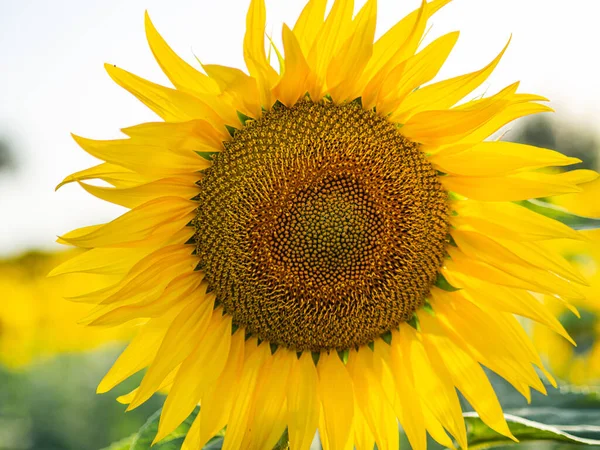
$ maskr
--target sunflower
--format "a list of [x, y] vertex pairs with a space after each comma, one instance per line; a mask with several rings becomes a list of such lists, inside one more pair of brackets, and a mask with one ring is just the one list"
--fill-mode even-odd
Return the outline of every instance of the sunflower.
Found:
[[[78, 145], [103, 163], [65, 178], [63, 183], [76, 182], [92, 195], [131, 209], [111, 222], [71, 231], [60, 240], [88, 250], [59, 270], [121, 273], [120, 281], [76, 298], [96, 305], [87, 320], [92, 325], [114, 326], [133, 320], [141, 322], [139, 333], [100, 383], [98, 391], [104, 393], [134, 373], [148, 367], [140, 387], [123, 398], [134, 409], [160, 389], [168, 389], [156, 441], [168, 435], [201, 403], [183, 448], [198, 449], [226, 426], [225, 449], [273, 448], [287, 428], [291, 449], [308, 449], [317, 429], [325, 449], [398, 449], [398, 422], [402, 425], [414, 449], [425, 449], [427, 433], [444, 446], [468, 446], [457, 388], [490, 427], [505, 436], [512, 436], [482, 365], [500, 374], [529, 400], [531, 388], [546, 392], [536, 367], [554, 383], [514, 314], [528, 317], [567, 337], [565, 330], [532, 292], [551, 295], [565, 304], [582, 297], [583, 277], [547, 243], [553, 239], [581, 239], [577, 231], [515, 203], [532, 198], [575, 192], [598, 174], [584, 170], [549, 175], [537, 169], [579, 162], [553, 151], [519, 144], [483, 141], [508, 122], [529, 114], [550, 111], [543, 97], [517, 92], [518, 82], [489, 97], [462, 100], [487, 79], [506, 50], [480, 70], [447, 80], [432, 82], [457, 41], [458, 32], [449, 33], [420, 48], [429, 18], [450, 0], [424, 2], [375, 41], [376, 0], [369, 0], [354, 17], [352, 0], [336, 0], [326, 16], [326, 0], [309, 0], [293, 28], [282, 26], [282, 52], [272, 42], [266, 52], [264, 0], [252, 0], [247, 17], [244, 56], [248, 71], [205, 63], [199, 72], [175, 54], [146, 17], [146, 34], [154, 57], [175, 88], [154, 84], [113, 65], [105, 65], [110, 76], [163, 119], [123, 129], [125, 139], [95, 140], [75, 136]], [[278, 71], [270, 63], [271, 54], [277, 55]], [[110, 186], [88, 183], [99, 179]]]

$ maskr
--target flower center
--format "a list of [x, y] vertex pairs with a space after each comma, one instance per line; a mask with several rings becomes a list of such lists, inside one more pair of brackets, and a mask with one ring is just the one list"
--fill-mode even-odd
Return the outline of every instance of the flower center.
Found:
[[447, 196], [434, 170], [416, 144], [405, 139], [395, 125], [356, 104], [337, 105], [302, 101], [290, 108], [279, 106], [237, 132], [198, 181], [201, 191], [195, 224], [197, 254], [210, 289], [234, 322], [262, 340], [299, 351], [342, 350], [367, 344], [407, 320], [422, 306], [443, 262], [449, 223]]

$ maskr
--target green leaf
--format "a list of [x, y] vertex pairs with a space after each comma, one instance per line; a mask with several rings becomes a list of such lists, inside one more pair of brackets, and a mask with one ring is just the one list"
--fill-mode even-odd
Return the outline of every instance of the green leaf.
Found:
[[452, 286], [441, 272], [438, 272], [437, 278], [434, 284], [439, 288], [446, 291], [450, 292], [454, 292], [460, 290], [460, 289], [453, 286]]
[[224, 437], [222, 436], [215, 436], [204, 446], [203, 450], [221, 450], [223, 446]]
[[131, 446], [132, 443], [136, 436], [136, 434], [133, 434], [133, 435], [113, 443], [108, 447], [106, 447], [100, 450], [130, 450]]
[[216, 151], [212, 152], [202, 151], [196, 151], [197, 154], [203, 158], [207, 160], [212, 161], [214, 155], [221, 152]]
[[130, 450], [148, 450], [152, 447], [152, 450], [180, 450], [182, 444], [187, 433], [199, 411], [199, 407], [196, 408], [181, 425], [169, 435], [151, 447], [152, 442], [157, 433], [161, 410], [155, 412], [140, 429], [134, 438], [131, 443]]
[[[595, 426], [573, 425], [564, 427], [559, 425], [548, 425], [505, 413], [505, 418], [512, 433], [521, 443], [536, 441], [547, 441], [586, 445], [600, 446], [600, 427]], [[464, 413], [467, 429], [467, 436], [470, 450], [485, 449], [500, 446], [514, 444], [514, 441], [495, 432], [482, 422], [476, 412]], [[580, 437], [583, 433], [587, 437]]]
[[511, 414], [541, 423], [550, 424], [561, 424], [559, 425], [553, 425], [564, 431], [571, 432], [579, 437], [595, 439], [600, 439], [597, 434], [589, 434], [589, 430], [596, 430], [595, 433], [600, 432], [600, 409], [595, 409], [581, 408], [577, 409], [547, 406], [549, 407], [528, 407], [510, 411]]
[[255, 120], [251, 117], [246, 115], [239, 111], [236, 111], [238, 117], [241, 123], [241, 124], [245, 126], [247, 121], [250, 120]]
[[234, 127], [230, 125], [225, 125], [226, 128], [231, 137], [234, 137], [234, 135], [237, 131], [238, 130]]
[[576, 230], [584, 230], [600, 228], [600, 219], [580, 216], [569, 212], [565, 209], [559, 206], [540, 200], [532, 199], [516, 203], [518, 203], [533, 211], [550, 218], [558, 221]]
[[362, 108], [363, 106], [362, 101], [362, 97], [358, 97], [353, 100], [349, 102], [349, 104], [354, 105], [356, 105]]

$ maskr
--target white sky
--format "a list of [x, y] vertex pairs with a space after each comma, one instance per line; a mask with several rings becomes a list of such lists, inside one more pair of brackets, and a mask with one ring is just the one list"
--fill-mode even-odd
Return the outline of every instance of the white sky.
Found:
[[[67, 175], [98, 162], [78, 148], [69, 136], [70, 132], [93, 138], [115, 138], [120, 128], [157, 118], [132, 96], [113, 83], [103, 69], [103, 62], [110, 62], [156, 82], [167, 83], [146, 45], [143, 24], [144, 9], [148, 9], [155, 25], [171, 46], [192, 63], [196, 54], [203, 61], [243, 68], [242, 43], [248, 0], [97, 0], [0, 0], [0, 136], [5, 134], [12, 139], [21, 169], [11, 174], [0, 173], [0, 256], [36, 247], [52, 247], [56, 236], [76, 227], [110, 220], [122, 212], [121, 208], [95, 199], [72, 184], [55, 193], [54, 186]], [[434, 17], [428, 40], [454, 30], [462, 31], [457, 45], [440, 77], [446, 77], [480, 68], [495, 56], [512, 33], [513, 40], [501, 64], [484, 88], [493, 93], [512, 82], [521, 80], [521, 91], [548, 96], [561, 118], [594, 127], [600, 125], [600, 63], [598, 53], [600, 41], [600, 0], [455, 0]], [[282, 21], [292, 26], [305, 0], [267, 0], [268, 18], [267, 30], [278, 40]], [[378, 35], [418, 5], [419, 0], [379, 0]]]

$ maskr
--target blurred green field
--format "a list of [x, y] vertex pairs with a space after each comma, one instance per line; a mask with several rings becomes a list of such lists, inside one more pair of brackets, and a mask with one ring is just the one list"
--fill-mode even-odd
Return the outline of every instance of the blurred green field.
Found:
[[0, 367], [0, 450], [97, 450], [137, 431], [152, 413], [161, 407], [162, 398], [153, 398], [135, 410], [125, 414], [126, 406], [117, 402], [116, 397], [128, 392], [139, 384], [141, 376], [133, 376], [116, 389], [106, 394], [98, 395], [94, 392], [99, 381], [119, 354], [121, 348], [114, 346], [88, 353], [63, 354], [47, 360], [37, 362], [13, 372]]

